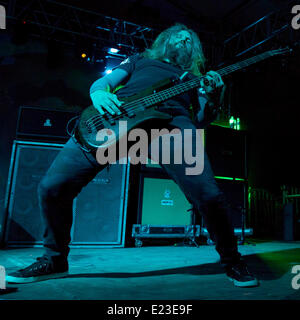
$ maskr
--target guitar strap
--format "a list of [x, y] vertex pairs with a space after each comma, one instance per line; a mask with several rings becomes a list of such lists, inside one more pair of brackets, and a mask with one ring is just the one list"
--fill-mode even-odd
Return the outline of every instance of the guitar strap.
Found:
[[179, 78], [180, 82], [181, 81], [185, 78], [188, 73], [186, 70]]

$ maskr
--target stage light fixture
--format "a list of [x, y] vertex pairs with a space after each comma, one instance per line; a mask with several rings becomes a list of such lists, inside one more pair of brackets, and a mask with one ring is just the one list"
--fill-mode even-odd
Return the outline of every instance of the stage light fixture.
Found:
[[105, 72], [105, 74], [110, 74], [112, 71], [112, 69], [106, 69]]
[[112, 54], [120, 52], [119, 51], [119, 49], [115, 48], [109, 48], [108, 53], [112, 53]]

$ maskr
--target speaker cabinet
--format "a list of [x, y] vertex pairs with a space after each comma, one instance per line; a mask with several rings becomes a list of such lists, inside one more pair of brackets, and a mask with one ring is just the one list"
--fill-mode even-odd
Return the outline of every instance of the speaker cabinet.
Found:
[[[142, 224], [153, 224], [157, 223], [166, 224], [171, 224], [172, 221], [176, 221], [179, 224], [191, 224], [190, 216], [185, 213], [192, 207], [178, 186], [173, 181], [169, 179], [167, 175], [163, 170], [160, 165], [148, 163], [142, 167], [140, 184], [139, 215], [138, 223]], [[241, 178], [237, 179], [230, 177], [222, 177], [214, 176], [219, 187], [223, 191], [229, 206], [229, 211], [230, 219], [236, 234], [239, 235], [243, 232], [247, 235], [251, 235], [254, 231], [248, 227], [248, 223], [249, 219], [248, 214], [248, 186], [246, 180]], [[170, 207], [166, 206], [170, 198]], [[201, 225], [205, 228], [202, 220]], [[172, 202], [173, 198], [177, 200]], [[169, 198], [165, 198], [166, 194]]]
[[165, 175], [161, 174], [156, 175], [153, 173], [147, 173], [143, 172], [140, 176], [140, 189], [139, 200], [138, 219], [138, 223], [143, 225], [147, 224], [152, 225], [191, 225], [191, 213], [187, 211], [191, 209], [191, 205], [188, 201], [185, 196], [176, 183]]
[[73, 119], [74, 121], [78, 113], [70, 111], [62, 110], [49, 109], [37, 107], [25, 106], [20, 106], [19, 111], [17, 125], [16, 135], [16, 139], [21, 140], [39, 141], [54, 142], [62, 143], [68, 140], [69, 136], [66, 129], [68, 127], [68, 123]]
[[205, 131], [205, 147], [215, 176], [242, 178], [247, 178], [247, 171], [246, 138], [245, 132], [217, 126], [210, 126]]
[[[37, 194], [37, 186], [60, 150], [64, 146], [61, 144], [21, 141], [15, 141], [13, 147], [8, 184], [7, 188], [6, 203], [5, 244], [9, 246], [21, 246], [42, 245], [42, 235], [43, 231]], [[73, 206], [73, 226], [71, 232], [71, 246], [87, 245], [98, 246], [123, 247], [124, 243], [128, 192], [129, 164], [116, 164], [110, 166], [109, 170], [104, 169], [86, 186], [74, 201]]]

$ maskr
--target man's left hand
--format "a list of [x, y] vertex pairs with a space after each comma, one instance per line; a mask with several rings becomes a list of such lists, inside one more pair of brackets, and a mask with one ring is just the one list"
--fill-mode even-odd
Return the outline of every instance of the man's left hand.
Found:
[[225, 90], [225, 85], [221, 77], [217, 72], [213, 71], [209, 71], [201, 81], [201, 84], [206, 93], [210, 103], [211, 102], [217, 106], [221, 106], [223, 103], [224, 96]]

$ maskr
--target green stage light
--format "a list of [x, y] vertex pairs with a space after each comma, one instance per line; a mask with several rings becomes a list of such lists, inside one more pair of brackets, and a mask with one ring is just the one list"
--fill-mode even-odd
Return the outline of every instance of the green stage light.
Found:
[[230, 180], [241, 181], [245, 181], [245, 179], [241, 178], [228, 177], [220, 176], [215, 176], [216, 179]]

